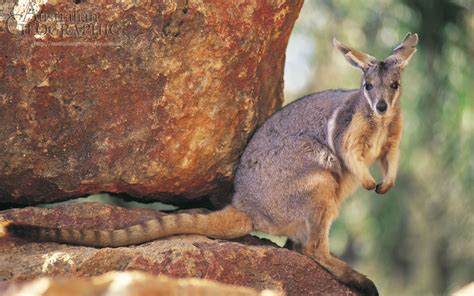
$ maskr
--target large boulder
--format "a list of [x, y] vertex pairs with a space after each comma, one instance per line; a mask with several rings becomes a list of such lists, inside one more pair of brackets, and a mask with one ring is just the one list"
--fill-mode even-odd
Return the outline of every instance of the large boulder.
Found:
[[1, 3], [0, 16], [0, 203], [31, 204], [65, 200], [71, 197], [98, 192], [125, 192], [137, 198], [177, 203], [195, 198], [229, 191], [235, 166], [245, 145], [255, 128], [264, 121], [283, 103], [283, 73], [286, 45], [303, 0], [280, 0], [276, 1], [242, 0], [225, 1], [215, 0], [106, 1], [54, 0], [28, 1], [18, 0]]
[[[104, 248], [100, 249], [51, 243], [32, 243], [10, 240], [0, 240], [0, 280], [29, 280], [44, 276], [96, 276], [112, 271], [143, 271], [158, 275], [164, 275], [181, 278], [191, 277], [215, 280], [223, 283], [249, 287], [259, 290], [269, 289], [284, 292], [288, 295], [357, 295], [335, 280], [329, 273], [308, 257], [284, 248], [280, 248], [252, 237], [247, 237], [234, 241], [215, 240], [195, 235], [181, 235], [157, 240], [136, 246], [117, 248]], [[133, 225], [162, 214], [146, 209], [126, 209], [94, 203], [84, 203], [49, 209], [34, 208], [14, 209], [0, 212], [0, 221], [5, 220], [78, 229], [82, 228], [111, 229]]]

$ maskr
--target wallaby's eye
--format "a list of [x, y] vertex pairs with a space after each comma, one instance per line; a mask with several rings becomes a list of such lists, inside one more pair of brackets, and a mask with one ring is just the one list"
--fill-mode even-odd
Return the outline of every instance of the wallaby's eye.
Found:
[[395, 90], [399, 88], [399, 82], [396, 81], [394, 82], [390, 85], [391, 88]]
[[365, 84], [365, 88], [368, 92], [369, 91], [373, 88], [373, 85], [369, 83], [366, 82]]

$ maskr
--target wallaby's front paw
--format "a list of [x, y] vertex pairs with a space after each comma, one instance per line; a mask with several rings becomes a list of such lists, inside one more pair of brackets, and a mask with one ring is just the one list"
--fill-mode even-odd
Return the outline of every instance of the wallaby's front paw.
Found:
[[372, 178], [373, 179], [369, 179], [362, 181], [362, 186], [366, 189], [370, 191], [376, 188], [376, 184], [377, 185], [374, 179]]
[[378, 184], [376, 187], [376, 193], [380, 194], [384, 194], [390, 190], [394, 185], [393, 182], [385, 182]]

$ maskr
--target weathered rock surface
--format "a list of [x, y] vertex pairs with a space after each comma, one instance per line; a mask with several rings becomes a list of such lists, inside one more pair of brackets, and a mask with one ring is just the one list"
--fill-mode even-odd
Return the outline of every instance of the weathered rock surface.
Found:
[[[221, 1], [217, 0], [103, 1], [43, 0], [39, 1], [22, 1], [14, 8], [15, 0], [2, 5], [3, 14], [0, 18], [0, 159], [0, 203], [32, 204], [63, 200], [73, 197], [102, 191], [127, 193], [138, 198], [175, 202], [229, 190], [236, 162], [253, 130], [282, 104], [283, 68], [286, 45], [303, 0], [262, 1], [258, 0]], [[9, 17], [5, 10], [13, 8], [14, 17]]]
[[470, 296], [474, 295], [474, 282], [471, 282], [471, 283], [465, 286], [459, 290], [453, 293], [452, 295], [455, 296]]
[[[249, 237], [234, 241], [213, 240], [200, 236], [185, 235], [161, 239], [152, 242], [126, 248], [106, 248], [100, 249], [49, 243], [31, 243], [16, 241], [0, 240], [0, 280], [28, 280], [43, 276], [96, 276], [112, 271], [130, 271], [135, 270], [181, 278], [195, 277], [214, 280], [224, 283], [255, 288], [260, 291], [266, 289], [282, 291], [290, 295], [357, 295], [348, 288], [340, 284], [328, 273], [312, 260], [307, 257], [286, 249], [263, 244], [261, 240]], [[18, 222], [26, 222], [43, 225], [83, 228], [110, 229], [132, 225], [153, 217], [158, 214], [150, 210], [138, 209], [129, 210], [95, 203], [85, 203], [50, 209], [29, 208], [9, 210], [0, 212], [0, 219], [6, 219]]]
[[84, 295], [93, 296], [119, 295], [136, 296], [144, 295], [165, 296], [255, 296], [275, 296], [283, 294], [267, 290], [260, 292], [253, 289], [242, 287], [221, 284], [210, 280], [194, 279], [174, 279], [164, 276], [155, 276], [142, 272], [112, 272], [100, 276], [89, 278], [55, 278], [43, 277], [30, 282], [11, 285], [5, 293], [5, 296], [22, 296], [26, 295], [47, 296], [60, 296], [64, 295], [75, 296], [80, 296]]

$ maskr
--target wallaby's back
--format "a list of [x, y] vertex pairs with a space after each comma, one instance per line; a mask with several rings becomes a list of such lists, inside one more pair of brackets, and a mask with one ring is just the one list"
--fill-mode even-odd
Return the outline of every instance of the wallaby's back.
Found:
[[249, 142], [242, 156], [236, 173], [235, 184], [234, 206], [254, 216], [262, 216], [262, 213], [251, 213], [265, 209], [265, 216], [274, 218], [270, 220], [254, 219], [255, 228], [270, 231], [262, 224], [271, 224], [273, 229], [276, 224], [287, 225], [303, 217], [301, 210], [301, 200], [311, 189], [312, 184], [309, 179], [317, 170], [323, 170], [331, 173], [336, 178], [340, 178], [344, 168], [336, 152], [332, 151], [328, 143], [328, 122], [337, 108], [341, 108], [349, 117], [356, 102], [357, 90], [329, 90], [308, 95], [286, 106], [277, 112], [260, 127]]

